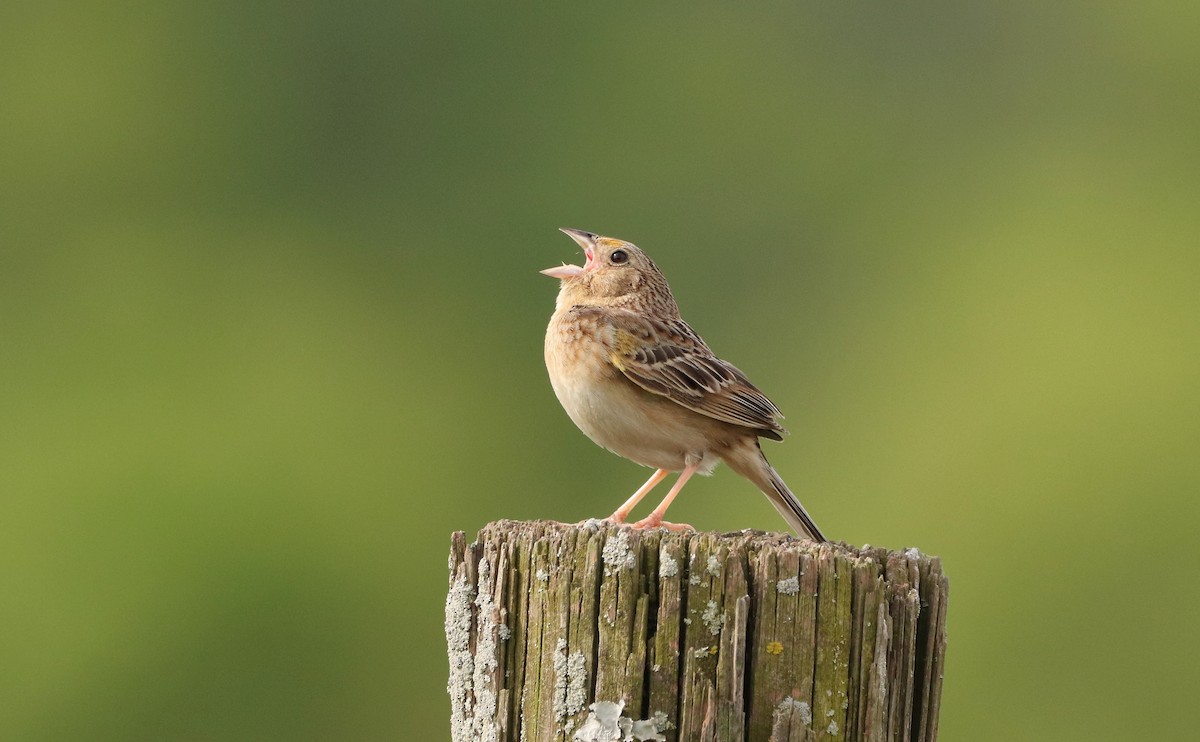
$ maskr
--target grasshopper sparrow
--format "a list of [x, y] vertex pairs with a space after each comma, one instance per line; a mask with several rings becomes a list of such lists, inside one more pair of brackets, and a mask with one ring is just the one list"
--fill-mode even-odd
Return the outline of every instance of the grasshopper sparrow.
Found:
[[658, 507], [635, 527], [673, 526], [662, 520], [667, 508], [693, 474], [709, 474], [720, 461], [758, 486], [796, 533], [818, 541], [826, 540], [809, 515], [763, 455], [757, 438], [783, 439], [779, 410], [735, 366], [717, 358], [705, 343], [682, 319], [666, 280], [653, 261], [632, 243], [573, 229], [561, 229], [585, 250], [585, 266], [564, 265], [541, 272], [562, 282], [545, 339], [545, 359], [553, 389], [569, 417], [595, 443], [637, 463], [657, 470], [609, 519], [623, 524], [636, 504], [671, 472], [680, 471], [680, 476]]

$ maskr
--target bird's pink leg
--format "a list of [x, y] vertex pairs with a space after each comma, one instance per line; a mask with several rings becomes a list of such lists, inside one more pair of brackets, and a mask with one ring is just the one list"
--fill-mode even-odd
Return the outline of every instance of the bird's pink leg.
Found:
[[662, 520], [664, 515], [673, 500], [693, 474], [697, 471], [699, 465], [693, 464], [686, 467], [682, 472], [674, 485], [666, 496], [650, 515], [634, 524], [634, 528], [651, 528], [662, 527], [674, 530], [694, 530], [690, 525], [668, 523]]
[[610, 516], [607, 520], [614, 523], [621, 524], [625, 523], [632, 509], [658, 484], [670, 473], [664, 469], [658, 469], [631, 497]]

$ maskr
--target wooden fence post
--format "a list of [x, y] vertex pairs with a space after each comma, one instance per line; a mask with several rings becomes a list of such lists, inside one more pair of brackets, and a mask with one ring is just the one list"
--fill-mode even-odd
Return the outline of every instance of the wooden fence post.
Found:
[[635, 530], [599, 522], [568, 526], [547, 522], [500, 521], [485, 526], [471, 544], [460, 531], [452, 536], [446, 618], [453, 742], [596, 742], [602, 740], [711, 740], [715, 742], [849, 740], [931, 742], [936, 739], [946, 642], [945, 627], [948, 585], [939, 560], [912, 549], [903, 552], [815, 543], [763, 532], [706, 533]]

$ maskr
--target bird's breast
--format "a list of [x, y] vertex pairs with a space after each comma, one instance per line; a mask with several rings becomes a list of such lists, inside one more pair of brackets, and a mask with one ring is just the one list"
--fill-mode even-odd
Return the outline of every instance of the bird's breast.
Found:
[[724, 427], [719, 422], [681, 406], [667, 398], [644, 390], [628, 379], [612, 362], [611, 338], [604, 335], [605, 330], [564, 313], [555, 313], [548, 328], [545, 345], [545, 359], [552, 386], [558, 399], [572, 421], [595, 443], [642, 465], [680, 471], [688, 460], [703, 459], [707, 463], [714, 442], [724, 438]]

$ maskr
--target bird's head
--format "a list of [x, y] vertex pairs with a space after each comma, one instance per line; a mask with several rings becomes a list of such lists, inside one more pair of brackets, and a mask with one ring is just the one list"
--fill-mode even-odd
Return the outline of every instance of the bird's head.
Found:
[[566, 264], [541, 271], [545, 275], [560, 279], [562, 283], [561, 297], [571, 304], [594, 304], [618, 306], [634, 303], [659, 303], [663, 294], [673, 308], [674, 303], [665, 279], [653, 261], [637, 246], [623, 240], [602, 236], [576, 229], [560, 229], [583, 248], [586, 260], [583, 266]]

